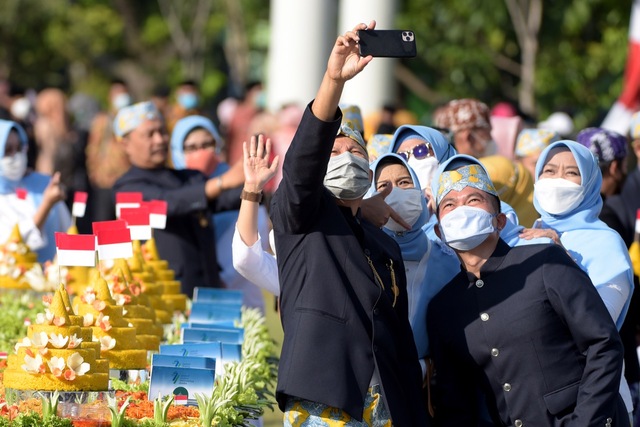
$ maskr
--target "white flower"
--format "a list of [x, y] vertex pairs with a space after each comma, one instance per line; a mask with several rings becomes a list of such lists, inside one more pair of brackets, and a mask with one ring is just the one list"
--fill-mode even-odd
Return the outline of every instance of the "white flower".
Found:
[[58, 349], [66, 347], [68, 340], [69, 342], [69, 338], [68, 336], [64, 336], [61, 334], [50, 333], [50, 336], [49, 334], [51, 344]]
[[86, 327], [93, 326], [95, 321], [94, 317], [92, 313], [88, 313], [84, 315], [83, 321], [83, 325]]
[[84, 295], [84, 300], [86, 304], [91, 304], [95, 301], [96, 297], [96, 294], [91, 292], [86, 291]]
[[49, 341], [48, 337], [46, 333], [47, 332], [39, 332], [32, 335], [32, 345], [37, 348], [42, 348], [46, 347]]
[[68, 348], [70, 349], [77, 348], [83, 340], [81, 339], [83, 338], [77, 338], [76, 334], [73, 334], [69, 339]]
[[25, 364], [22, 365], [22, 369], [29, 373], [33, 373], [35, 374], [40, 373], [44, 373], [44, 366], [42, 358], [40, 354], [36, 354], [34, 358], [28, 355], [24, 357]]
[[47, 363], [50, 371], [54, 376], [59, 377], [63, 374], [64, 369], [66, 365], [65, 364], [64, 358], [60, 357], [53, 356]]
[[46, 308], [44, 313], [38, 313], [36, 317], [36, 323], [39, 324], [52, 324], [54, 317], [53, 313], [48, 309], [47, 310]]
[[22, 347], [27, 347], [25, 348], [31, 347], [31, 341], [28, 337], [24, 337], [22, 341], [17, 342], [14, 347], [15, 354], [16, 353], [17, 353], [19, 348]]
[[82, 376], [90, 370], [90, 365], [84, 361], [83, 357], [77, 352], [70, 355], [67, 359], [67, 366], [78, 376]]
[[116, 340], [113, 338], [107, 335], [100, 337], [99, 342], [100, 340], [101, 347], [101, 351], [105, 351], [110, 350], [114, 348], [116, 344]]
[[5, 245], [6, 250], [10, 252], [16, 252], [18, 248], [18, 244], [15, 242], [10, 242]]

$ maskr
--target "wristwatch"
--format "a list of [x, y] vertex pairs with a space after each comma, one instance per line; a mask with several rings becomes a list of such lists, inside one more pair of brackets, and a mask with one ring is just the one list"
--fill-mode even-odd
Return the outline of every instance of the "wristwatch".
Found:
[[246, 191], [243, 189], [240, 196], [241, 199], [259, 203], [262, 201], [262, 192], [255, 193]]

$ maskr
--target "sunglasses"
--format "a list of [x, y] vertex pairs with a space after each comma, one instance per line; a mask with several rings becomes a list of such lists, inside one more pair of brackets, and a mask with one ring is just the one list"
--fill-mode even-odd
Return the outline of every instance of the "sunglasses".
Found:
[[414, 146], [412, 149], [395, 153], [403, 157], [404, 161], [408, 161], [412, 154], [417, 160], [425, 159], [425, 158], [433, 156], [433, 152], [431, 144], [427, 142]]
[[194, 144], [185, 145], [183, 149], [184, 153], [191, 153], [195, 152], [199, 150], [208, 149], [212, 149], [216, 148], [216, 141], [214, 140], [210, 140], [208, 141], [204, 141], [200, 143], [192, 143]]

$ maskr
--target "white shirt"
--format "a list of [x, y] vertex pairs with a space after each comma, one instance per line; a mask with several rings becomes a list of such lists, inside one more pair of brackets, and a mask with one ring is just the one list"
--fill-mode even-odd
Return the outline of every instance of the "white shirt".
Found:
[[46, 243], [45, 239], [33, 220], [36, 210], [34, 203], [30, 199], [30, 195], [24, 200], [17, 197], [14, 192], [9, 194], [0, 194], [0, 245], [3, 245], [8, 239], [15, 225], [18, 224], [20, 232], [24, 242], [30, 249], [34, 251], [43, 247]]
[[241, 238], [236, 225], [233, 237], [232, 246], [233, 267], [244, 277], [249, 281], [275, 295], [279, 296], [280, 291], [279, 284], [278, 271], [276, 259], [273, 255], [263, 250], [260, 235], [257, 241], [251, 246], [247, 246]]

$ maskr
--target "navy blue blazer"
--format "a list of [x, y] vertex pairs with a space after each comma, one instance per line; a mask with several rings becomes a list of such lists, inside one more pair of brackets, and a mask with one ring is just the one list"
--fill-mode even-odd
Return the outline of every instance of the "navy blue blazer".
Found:
[[623, 349], [617, 330], [604, 304], [588, 277], [558, 245], [530, 245], [511, 248], [501, 239], [494, 252], [481, 269], [481, 279], [465, 271], [458, 274], [430, 303], [427, 322], [430, 345], [436, 373], [434, 396], [436, 421], [439, 426], [477, 425], [478, 389], [483, 390], [495, 425], [524, 426], [629, 426], [629, 418], [618, 392], [622, 369]]
[[[335, 199], [324, 187], [323, 180], [340, 121], [339, 115], [332, 123], [318, 120], [307, 107], [300, 125], [287, 153], [283, 167], [283, 179], [273, 197], [271, 210], [279, 269], [281, 318], [284, 332], [284, 339], [278, 371], [277, 400], [283, 410], [289, 396], [321, 403], [344, 410], [355, 419], [362, 420], [364, 399], [376, 366], [384, 397], [395, 427], [427, 425], [426, 412], [421, 396], [421, 371], [409, 322], [405, 272], [399, 247], [393, 239], [346, 208], [339, 208]], [[382, 280], [384, 289], [376, 282], [367, 258], [371, 260]], [[399, 293], [393, 294], [392, 270]]]
[[144, 200], [158, 199], [167, 201], [168, 207], [166, 228], [162, 230], [154, 230], [154, 236], [160, 256], [167, 261], [176, 274], [176, 279], [181, 281], [181, 291], [191, 297], [194, 287], [220, 287], [219, 267], [216, 256], [213, 225], [210, 215], [215, 212], [238, 209], [240, 204], [240, 188], [226, 191], [212, 201], [207, 200], [204, 190], [206, 178], [202, 173], [194, 170], [176, 170], [167, 168], [143, 169], [133, 166], [114, 184], [113, 192], [142, 192]]

